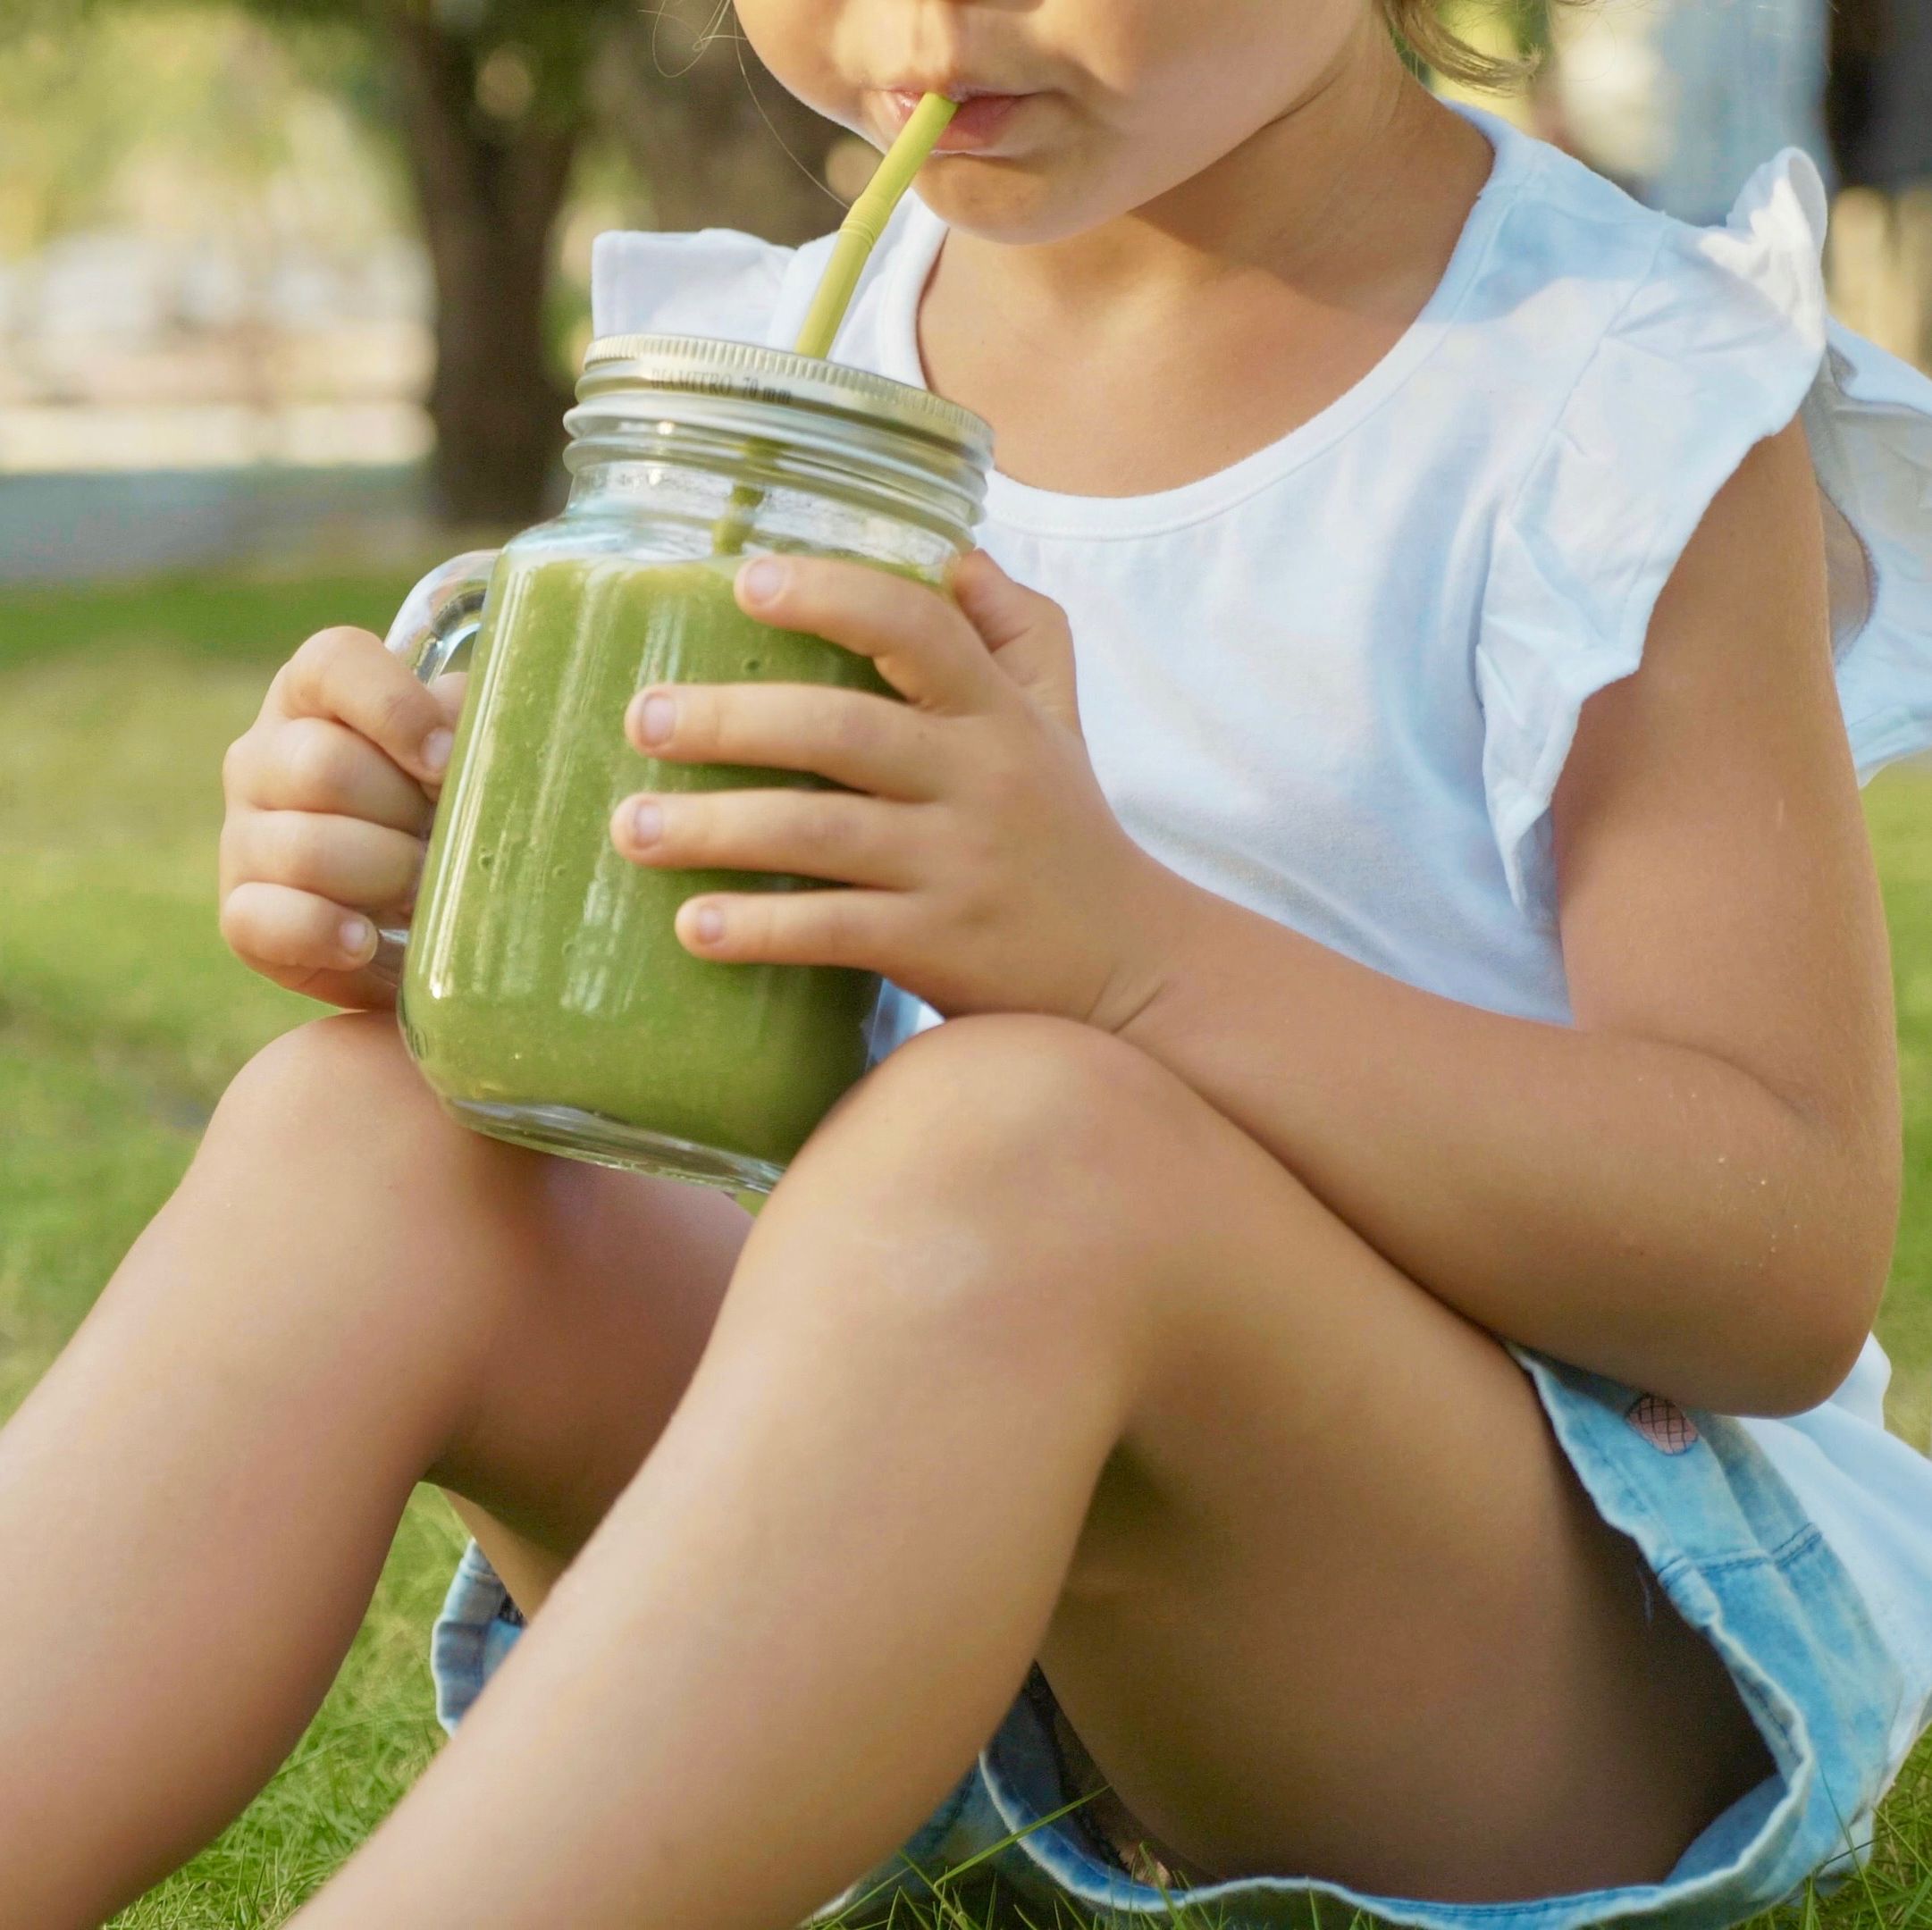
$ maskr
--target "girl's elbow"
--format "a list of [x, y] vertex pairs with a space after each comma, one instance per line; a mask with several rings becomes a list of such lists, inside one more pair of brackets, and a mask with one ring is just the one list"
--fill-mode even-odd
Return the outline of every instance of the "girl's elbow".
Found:
[[1852, 1372], [1873, 1327], [1888, 1278], [1895, 1233], [1895, 1207], [1881, 1230], [1875, 1214], [1869, 1231], [1854, 1224], [1843, 1225], [1827, 1251], [1815, 1255], [1803, 1278], [1789, 1281], [1786, 1300], [1794, 1311], [1785, 1330], [1787, 1341], [1766, 1401], [1754, 1411], [1777, 1418], [1803, 1412], [1827, 1402]]
[[1803, 1159], [1803, 1180], [1794, 1182], [1786, 1196], [1801, 1204], [1793, 1219], [1809, 1223], [1812, 1235], [1786, 1244], [1781, 1299], [1792, 1310], [1785, 1369], [1776, 1405], [1760, 1409], [1769, 1416], [1800, 1413], [1827, 1402], [1850, 1375], [1873, 1328], [1889, 1277], [1896, 1240], [1903, 1184], [1903, 1137], [1896, 1117], [1883, 1120], [1862, 1110], [1852, 1125], [1813, 1131]]
[[1870, 1330], [1869, 1324], [1853, 1330], [1841, 1319], [1800, 1353], [1791, 1354], [1767, 1380], [1763, 1395], [1746, 1411], [1768, 1418], [1785, 1418], [1811, 1410], [1828, 1401], [1852, 1371]]

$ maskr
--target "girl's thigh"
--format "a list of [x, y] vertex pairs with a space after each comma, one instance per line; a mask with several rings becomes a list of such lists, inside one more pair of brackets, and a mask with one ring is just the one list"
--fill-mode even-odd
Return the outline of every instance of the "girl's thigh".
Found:
[[1493, 1901], [1661, 1880], [1702, 1827], [1774, 1767], [1716, 1651], [1678, 1616], [1630, 1540], [1604, 1523], [1555, 1439], [1530, 1380], [1500, 1344], [1393, 1267], [1288, 1172], [1181, 1085], [1159, 1073], [1131, 1107], [1120, 1084], [1105, 1095], [1113, 1132], [1138, 1130], [1148, 1156], [1120, 1166], [1168, 1176], [1156, 1199], [1141, 1179], [1121, 1213], [1168, 1218], [1146, 1237], [1198, 1254], [1200, 1265], [1161, 1287], [1157, 1369], [1102, 1481], [1040, 1663], [1078, 1737], [1152, 1842], [1198, 1872], [1325, 1877], [1373, 1894]]
[[314, 1372], [324, 1385], [343, 1361], [391, 1361], [390, 1411], [425, 1410], [410, 1444], [433, 1479], [542, 1548], [574, 1553], [635, 1470], [679, 1397], [707, 1337], [752, 1221], [728, 1196], [527, 1151], [466, 1129], [441, 1108], [408, 1056], [389, 1013], [335, 1013], [282, 1035], [252, 1060], [224, 1095], [186, 1181], [133, 1254], [102, 1298], [106, 1313], [157, 1271], [257, 1298], [266, 1278], [297, 1344], [314, 1347], [331, 1324], [353, 1329], [361, 1345], [318, 1351]]
[[643, 1463], [683, 1395], [706, 1344], [752, 1220], [726, 1193], [527, 1153], [551, 1168], [558, 1235], [541, 1273], [508, 1301], [466, 1426], [432, 1472], [520, 1607], [533, 1614]]
[[519, 1600], [533, 1607], [635, 1473], [683, 1394], [707, 1338], [752, 1221], [727, 1195], [531, 1152], [469, 1132], [440, 1108], [408, 1059], [386, 1014], [336, 1015], [285, 1036], [248, 1070], [247, 1104], [212, 1135], [211, 1238], [218, 1237], [223, 1186], [299, 1171], [308, 1204], [334, 1208], [342, 1238], [326, 1250], [333, 1271], [367, 1280], [375, 1320], [398, 1296], [447, 1307], [440, 1318], [399, 1321], [407, 1345], [441, 1344], [455, 1350], [458, 1418], [425, 1476], [444, 1488]]

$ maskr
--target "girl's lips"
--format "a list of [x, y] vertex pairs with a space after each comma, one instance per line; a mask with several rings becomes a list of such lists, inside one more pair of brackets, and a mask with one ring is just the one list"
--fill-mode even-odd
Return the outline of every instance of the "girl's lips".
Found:
[[[962, 101], [936, 145], [936, 153], [979, 151], [990, 147], [1000, 136], [1015, 113], [1036, 95], [984, 94]], [[917, 91], [889, 88], [883, 95], [894, 134], [910, 119], [921, 96]]]

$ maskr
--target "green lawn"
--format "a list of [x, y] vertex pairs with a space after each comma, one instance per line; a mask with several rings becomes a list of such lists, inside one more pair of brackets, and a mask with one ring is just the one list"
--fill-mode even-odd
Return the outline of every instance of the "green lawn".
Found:
[[[253, 978], [226, 955], [214, 927], [214, 847], [221, 751], [254, 713], [269, 669], [312, 627], [348, 620], [382, 627], [406, 584], [399, 579], [285, 583], [222, 580], [87, 592], [0, 596], [0, 1414], [23, 1395], [185, 1166], [213, 1102], [243, 1057], [315, 1008]], [[421, 1495], [407, 1515], [371, 1613], [333, 1693], [294, 1758], [250, 1812], [194, 1865], [117, 1919], [117, 1930], [249, 1930], [281, 1923], [408, 1785], [436, 1742], [424, 1651], [427, 1625], [460, 1538], [441, 1502]], [[1932, 771], [1890, 773], [1868, 793], [1895, 944], [1910, 1133], [1909, 1194], [1895, 1276], [1880, 1329], [1896, 1363], [1893, 1423], [1921, 1448], [1932, 1431]], [[1932, 1919], [1932, 1744], [1894, 1794], [1871, 1878], [1778, 1921], [1830, 1930], [1891, 1930]], [[966, 1915], [951, 1912], [950, 1930], [972, 1930]]]

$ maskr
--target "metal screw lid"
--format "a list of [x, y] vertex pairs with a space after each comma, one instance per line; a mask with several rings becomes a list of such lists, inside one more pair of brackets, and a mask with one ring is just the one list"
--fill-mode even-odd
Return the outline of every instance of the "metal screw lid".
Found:
[[982, 465], [990, 461], [993, 432], [982, 417], [930, 391], [846, 365], [739, 340], [667, 334], [628, 334], [601, 338], [590, 345], [577, 393], [585, 402], [617, 387], [701, 393], [827, 410], [910, 430], [950, 444]]

